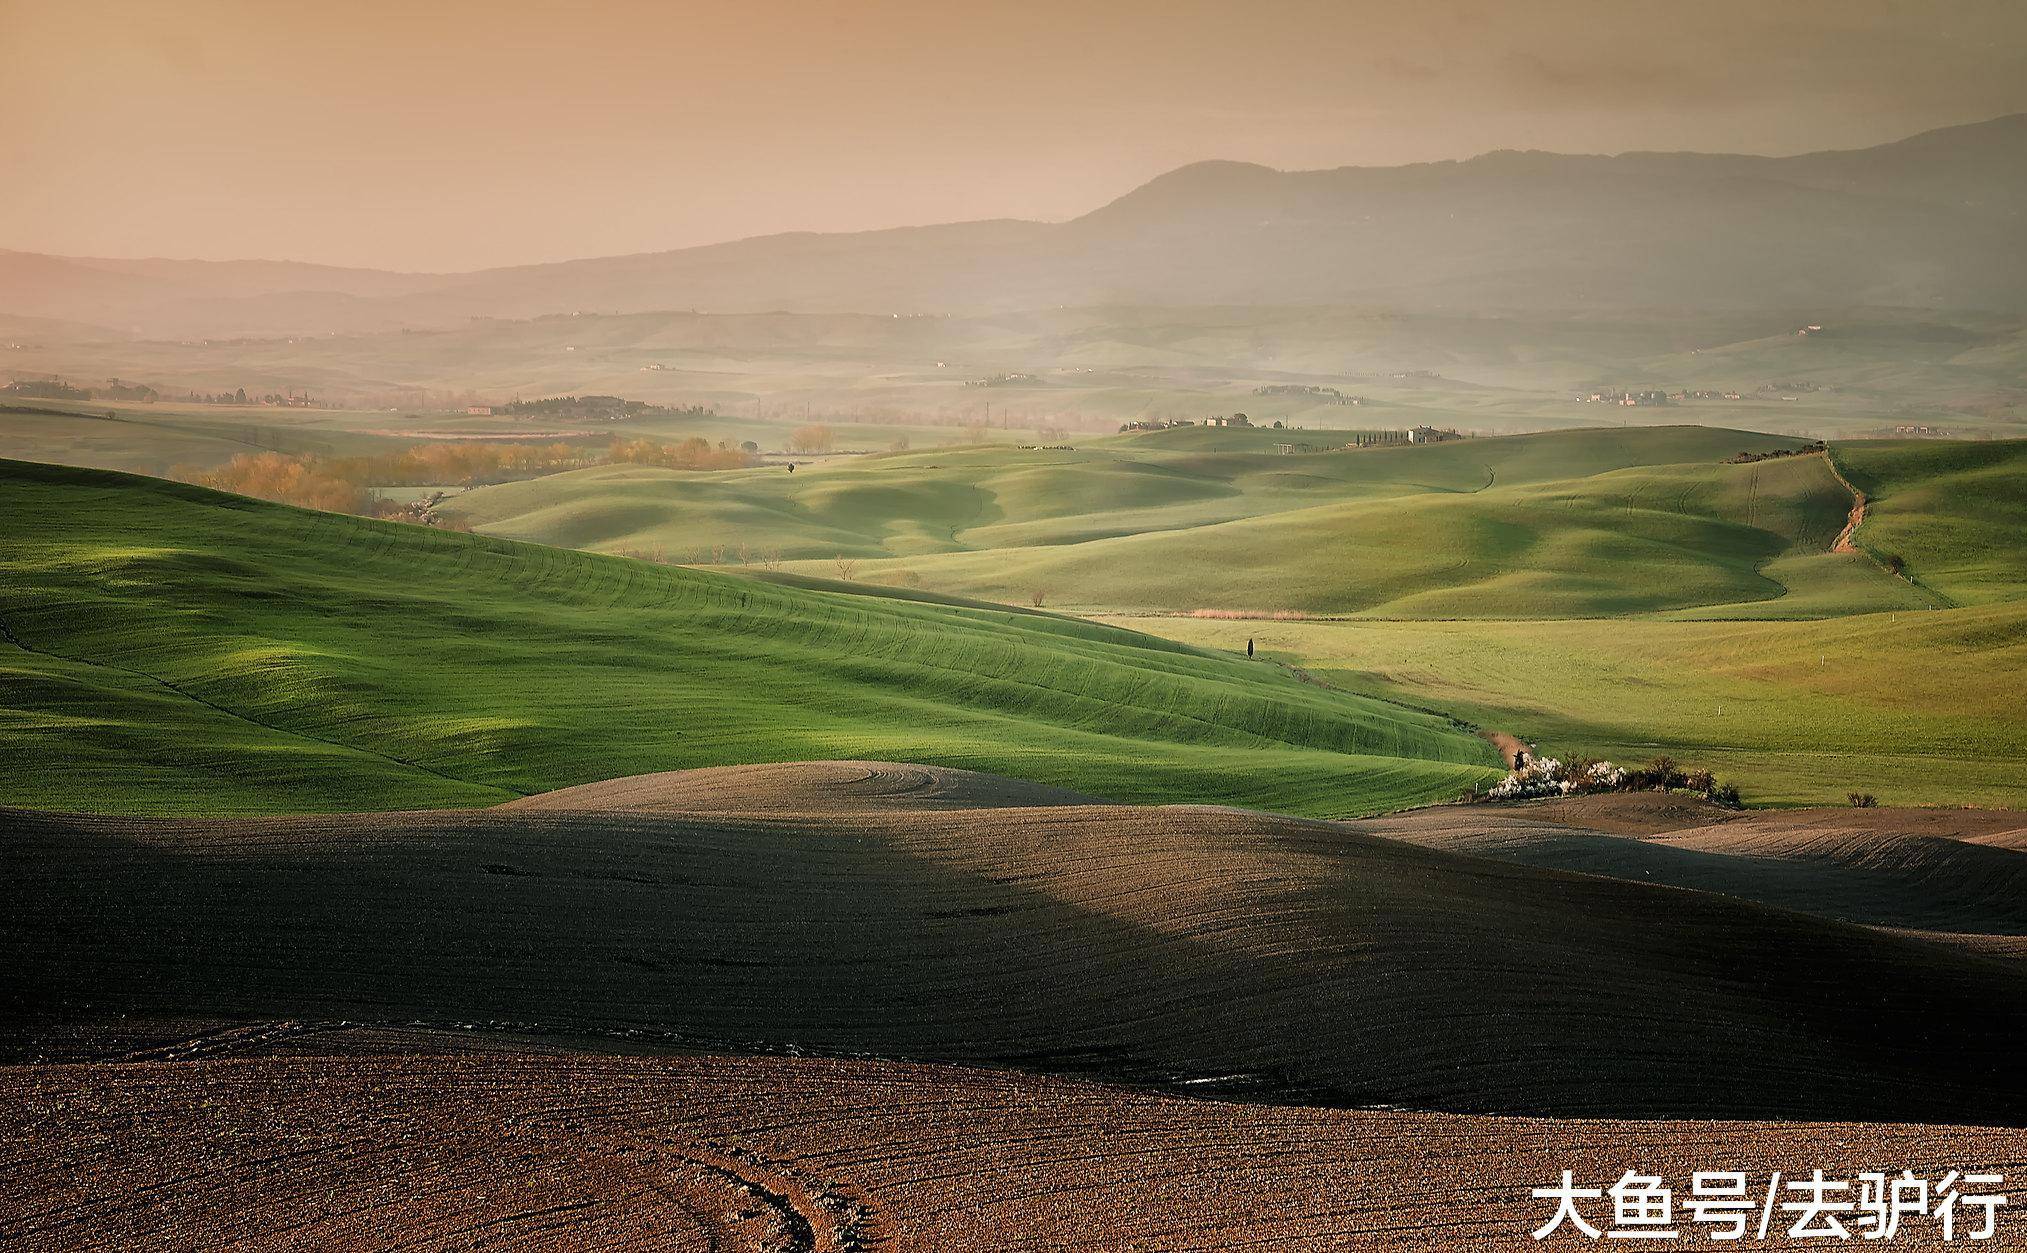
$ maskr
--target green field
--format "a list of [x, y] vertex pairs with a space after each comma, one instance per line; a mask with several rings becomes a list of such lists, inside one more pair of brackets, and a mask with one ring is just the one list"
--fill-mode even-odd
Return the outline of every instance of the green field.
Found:
[[594, 550], [641, 553], [692, 564], [779, 555], [808, 573], [833, 574], [837, 557], [864, 562], [856, 577], [1021, 604], [1035, 596], [1076, 610], [1211, 608], [1348, 612], [1420, 597], [1430, 615], [1606, 612], [1775, 597], [1782, 589], [1755, 571], [1788, 550], [1826, 547], [1848, 507], [1848, 496], [1815, 458], [1719, 468], [1722, 457], [1792, 444], [1776, 437], [1692, 427], [1662, 427], [1530, 436], [1288, 456], [1252, 451], [1271, 433], [1193, 428], [1114, 439], [1071, 450], [971, 449], [859, 459], [788, 474], [780, 468], [709, 474], [609, 466], [472, 491], [446, 508], [484, 533]]
[[[1257, 452], [1275, 433], [1198, 427], [1097, 440], [1067, 449], [959, 448], [716, 473], [614, 465], [468, 491], [442, 507], [482, 532], [472, 537], [296, 511], [151, 481], [16, 465], [8, 474], [10, 536], [0, 614], [22, 644], [6, 677], [6, 741], [61, 766], [13, 783], [15, 803], [219, 812], [472, 803], [640, 771], [743, 761], [875, 756], [979, 768], [1125, 799], [1215, 800], [1307, 813], [1365, 812], [1436, 798], [1482, 778], [1492, 755], [1445, 717], [1518, 735], [1548, 751], [1640, 760], [1662, 751], [1733, 777], [1757, 803], [1836, 802], [1855, 790], [1903, 803], [2027, 804], [2027, 660], [2022, 653], [2027, 441], [1878, 441], [1736, 465], [1732, 454], [1793, 446], [1784, 438], [1694, 427], [1622, 428], [1299, 455]], [[1344, 691], [1300, 683], [1281, 670], [991, 603], [1072, 611], [1214, 650], [1260, 645]], [[1857, 554], [1828, 551], [1852, 503], [1839, 471], [1871, 498]]]
[[[1604, 616], [1776, 598], [1786, 589], [1761, 573], [1777, 557], [1828, 547], [1850, 501], [1817, 458], [1798, 457], [1748, 466], [1662, 466], [1475, 491], [1440, 490], [1319, 506], [1202, 527], [1097, 540], [1072, 547], [1031, 548], [911, 561], [927, 587], [998, 600], [1019, 600], [1027, 589], [1041, 590], [1049, 603], [1086, 611], [1113, 606], [1180, 613], [1200, 609], [1446, 618]], [[894, 564], [869, 564], [864, 577], [877, 579]]]
[[1913, 441], [1877, 441], [1836, 446], [1834, 457], [1852, 483], [1873, 499], [1868, 518], [1856, 537], [1860, 546], [1878, 557], [1900, 556], [1922, 584], [1956, 603], [1979, 604], [2027, 598], [2027, 439], [1976, 443]]
[[[1662, 750], [1731, 775], [1762, 803], [1835, 802], [1854, 790], [1908, 803], [2021, 803], [2027, 783], [2027, 720], [2017, 708], [2027, 680], [2012, 603], [2027, 593], [2020, 535], [2027, 527], [2027, 441], [1868, 441], [1837, 445], [1831, 453], [1729, 465], [1731, 454], [1793, 445], [1788, 439], [1690, 427], [1571, 431], [1413, 447], [1283, 456], [1256, 450], [1294, 437], [1282, 432], [1192, 427], [1102, 440], [1071, 451], [987, 449], [875, 458], [788, 474], [594, 470], [472, 492], [456, 504], [484, 532], [701, 562], [781, 552], [785, 570], [1013, 604], [1043, 603], [1214, 647], [1241, 649], [1248, 636], [1341, 686], [1445, 711], [1561, 751], [1642, 759]], [[1829, 551], [1853, 501], [1839, 471], [1871, 498], [1856, 555]], [[1189, 617], [1203, 611], [1248, 616], [1244, 622]], [[1988, 617], [1949, 608], [1989, 604]], [[1910, 577], [1887, 573], [1897, 555]]]
[[95, 404], [30, 400], [0, 400], [0, 457], [160, 475], [216, 467], [237, 456], [274, 451], [292, 455], [353, 455], [392, 451], [412, 441], [378, 432], [398, 423], [396, 415], [250, 406]]
[[1851, 497], [1820, 456], [1724, 465], [1731, 454], [1793, 446], [1779, 437], [1686, 426], [1570, 431], [1432, 445], [1288, 455], [1252, 451], [1286, 433], [1192, 427], [1112, 439], [1070, 450], [972, 449], [849, 460], [789, 475], [780, 468], [716, 474], [608, 466], [475, 490], [445, 507], [483, 533], [694, 564], [786, 562], [787, 569], [1010, 603], [1042, 603], [1084, 613], [1112, 611], [1521, 618], [1601, 616], [1668, 611], [1723, 617], [1820, 617], [1935, 603], [1871, 563], [1823, 559], [1848, 512]]
[[1269, 657], [1298, 665], [1342, 689], [1422, 703], [1518, 735], [1551, 755], [1585, 754], [1639, 764], [1662, 752], [1739, 782], [1749, 804], [1842, 804], [1849, 792], [1874, 793], [1883, 804], [2027, 806], [2027, 604], [1941, 611], [1888, 613], [1799, 622], [1668, 622], [1645, 619], [1489, 622], [1117, 620], [1200, 646], [1243, 651], [1248, 637]]
[[762, 760], [877, 758], [970, 767], [1132, 800], [1225, 802], [1311, 814], [1366, 813], [1439, 797], [1492, 777], [1493, 751], [1443, 718], [1301, 682], [1277, 667], [1223, 658], [1115, 628], [1042, 615], [822, 591], [291, 508], [115, 473], [0, 462], [0, 513], [10, 519], [0, 578], [0, 747], [34, 769], [7, 772], [0, 802], [43, 807], [162, 813], [312, 811], [483, 804], [561, 786], [655, 770]]
[[[1591, 511], [1603, 486], [1629, 479], [1694, 484], [1694, 491], [1671, 497], [1678, 551], [1695, 555], [1687, 567], [1648, 560], [1559, 567], [1534, 560], [1506, 578], [1533, 580], [1562, 606], [1585, 571], [1608, 577], [1615, 598], [1659, 570], [1663, 589], [1706, 602], [1662, 613], [1624, 612], [1605, 602], [1593, 616], [1501, 615], [1481, 582], [1469, 614], [1431, 613], [1428, 597], [1384, 605], [1366, 621], [1211, 621], [1181, 617], [1119, 619], [1203, 646], [1243, 649], [1246, 639], [1349, 690], [1418, 702], [1521, 736], [1548, 752], [1640, 761], [1662, 752], [1735, 778], [1755, 804], [1837, 803], [1853, 792], [1872, 793], [1885, 803], [2027, 805], [2027, 572], [2018, 538], [2027, 522], [2027, 442], [1870, 441], [1833, 447], [1834, 463], [1872, 502], [1853, 555], [1826, 551], [1841, 503], [1822, 483], [1830, 468], [1821, 457], [1787, 458], [1744, 466], [1682, 466], [1584, 479], [1567, 498], [1570, 517]], [[1752, 577], [1778, 590], [1772, 598], [1725, 601], [1721, 584], [1695, 582], [1700, 572], [1723, 571], [1722, 546], [1695, 538], [1711, 519], [1730, 521], [1717, 535], [1784, 537], [1784, 550], [1763, 539]], [[1625, 506], [1618, 524], [1623, 543], [1644, 533], [1643, 506]], [[1479, 554], [1455, 551], [1450, 569], [1468, 575]], [[1889, 554], [1904, 560], [1909, 579], [1892, 578], [1881, 566]], [[1511, 617], [1506, 621], [1403, 621], [1416, 617]], [[1427, 558], [1405, 533], [1398, 540], [1411, 561]], [[1740, 475], [1749, 477], [1741, 516]], [[1526, 516], [1506, 505], [1501, 520]]]

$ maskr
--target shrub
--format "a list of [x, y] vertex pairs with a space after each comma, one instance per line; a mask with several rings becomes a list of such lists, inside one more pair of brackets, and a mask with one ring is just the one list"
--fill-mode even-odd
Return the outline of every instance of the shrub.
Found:
[[1556, 758], [1536, 757], [1529, 760], [1526, 765], [1514, 771], [1486, 792], [1488, 799], [1508, 800], [1572, 794], [1577, 790], [1577, 783], [1570, 778], [1565, 764]]
[[1551, 757], [1535, 757], [1483, 793], [1485, 800], [1512, 800], [1599, 793], [1672, 786], [1692, 789], [1713, 803], [1732, 810], [1744, 807], [1737, 786], [1717, 781], [1709, 771], [1700, 769], [1686, 773], [1678, 769], [1672, 759], [1662, 756], [1643, 768], [1629, 771], [1604, 761], [1576, 757], [1567, 762]]
[[1602, 791], [1620, 790], [1626, 786], [1629, 777], [1628, 772], [1606, 761], [1598, 761], [1590, 764], [1586, 773], [1586, 778], [1591, 790]]
[[1654, 757], [1643, 773], [1647, 786], [1664, 789], [1680, 786], [1684, 783], [1684, 776], [1674, 759], [1665, 754]]
[[1850, 805], [1855, 808], [1869, 808], [1876, 807], [1876, 797], [1870, 793], [1853, 792], [1847, 793], [1847, 798]]

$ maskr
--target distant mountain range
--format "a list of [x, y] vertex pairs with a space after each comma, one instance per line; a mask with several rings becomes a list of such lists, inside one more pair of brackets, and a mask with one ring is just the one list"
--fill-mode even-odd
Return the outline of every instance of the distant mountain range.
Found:
[[522, 318], [574, 311], [616, 313], [671, 309], [938, 314], [1092, 305], [1349, 304], [1408, 310], [1771, 309], [1880, 305], [2017, 312], [2027, 309], [2027, 114], [1929, 132], [1878, 147], [1777, 158], [1675, 152], [1590, 156], [1504, 151], [1456, 162], [1289, 173], [1237, 162], [1203, 162], [1168, 173], [1088, 215], [1060, 224], [1000, 220], [840, 234], [792, 233], [674, 251], [447, 274], [405, 274], [294, 263], [86, 259], [0, 251], [0, 330], [74, 338], [84, 326], [149, 337], [303, 334], [454, 325], [472, 317]]

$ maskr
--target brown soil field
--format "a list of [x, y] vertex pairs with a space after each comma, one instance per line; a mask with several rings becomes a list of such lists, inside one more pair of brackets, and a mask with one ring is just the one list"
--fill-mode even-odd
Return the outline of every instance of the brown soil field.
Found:
[[[2027, 1158], [2027, 1131], [1914, 1124], [1574, 1121], [1298, 1107], [1190, 1099], [1014, 1073], [872, 1061], [736, 1057], [627, 1058], [448, 1051], [458, 1043], [414, 1034], [350, 1041], [340, 1032], [292, 1042], [283, 1035], [246, 1058], [0, 1069], [0, 1243], [11, 1249], [144, 1248], [623, 1248], [811, 1253], [838, 1250], [1517, 1249], [1586, 1243], [1528, 1239], [1550, 1210], [1530, 1193], [1571, 1169], [1577, 1181], [1609, 1182], [1630, 1166], [1680, 1182], [1699, 1169], [1850, 1177], [1863, 1170], [1994, 1170], [2016, 1178]], [[2001, 1236], [2017, 1230], [2018, 1215], [2002, 1212]]]
[[1826, 809], [1733, 813], [1672, 796], [1636, 793], [1492, 807], [1438, 807], [1355, 825], [1361, 830], [1432, 847], [1524, 864], [1718, 893], [1869, 926], [1922, 933], [1987, 952], [2018, 951], [2027, 938], [2027, 815], [2013, 811], [1954, 809]]
[[[283, 1020], [451, 1026], [620, 1046], [969, 1063], [1291, 1103], [1565, 1116], [1878, 1119], [2027, 1124], [2027, 1088], [2017, 1076], [2016, 1027], [2027, 1020], [2027, 966], [1948, 944], [1713, 892], [1497, 860], [1485, 838], [1532, 819], [1525, 811], [1458, 807], [1375, 824], [1327, 824], [1228, 810], [1066, 804], [1021, 785], [864, 763], [601, 784], [553, 807], [257, 820], [133, 820], [6, 812], [0, 851], [0, 1049], [24, 1063], [97, 1055], [76, 1045], [133, 1020], [183, 1017], [257, 1026]], [[1978, 926], [2002, 916], [2001, 902], [1977, 897], [1964, 908]], [[1625, 847], [1717, 858], [1650, 839]]]
[[1102, 800], [1064, 789], [961, 769], [888, 762], [840, 761], [715, 767], [627, 777], [530, 796], [500, 807], [509, 810], [619, 810], [637, 812], [781, 813], [813, 815], [898, 809], [1014, 808], [1103, 804]]

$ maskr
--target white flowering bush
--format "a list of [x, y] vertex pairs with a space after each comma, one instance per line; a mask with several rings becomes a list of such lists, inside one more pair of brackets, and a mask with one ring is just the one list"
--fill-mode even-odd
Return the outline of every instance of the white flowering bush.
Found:
[[1585, 780], [1594, 790], [1616, 790], [1626, 786], [1629, 777], [1628, 772], [1608, 762], [1600, 761], [1591, 764], [1585, 774]]
[[1493, 786], [1487, 794], [1490, 799], [1499, 800], [1523, 799], [1555, 795], [1567, 795], [1575, 790], [1575, 783], [1570, 778], [1565, 764], [1557, 758], [1539, 757], [1530, 760], [1522, 767], [1509, 773], [1508, 777]]
[[[1605, 761], [1582, 761], [1568, 763], [1550, 756], [1532, 759], [1482, 794], [1482, 799], [1501, 801], [1643, 789], [1672, 790], [1683, 788], [1723, 807], [1742, 808], [1737, 786], [1716, 781], [1708, 771], [1680, 772], [1669, 758], [1657, 758], [1653, 766], [1629, 770]], [[1480, 795], [1474, 792], [1466, 799], [1478, 799]]]

